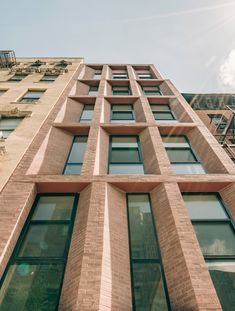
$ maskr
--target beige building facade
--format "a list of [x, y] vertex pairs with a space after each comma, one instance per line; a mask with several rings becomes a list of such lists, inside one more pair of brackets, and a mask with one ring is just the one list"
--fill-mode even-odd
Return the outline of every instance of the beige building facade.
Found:
[[[188, 104], [170, 80], [163, 78], [153, 64], [83, 64], [82, 59], [65, 59], [68, 71], [62, 74], [53, 82], [39, 82], [43, 74], [39, 72], [31, 74], [19, 83], [4, 82], [11, 76], [5, 71], [1, 72], [0, 89], [10, 89], [0, 97], [1, 110], [6, 114], [27, 115], [14, 132], [2, 142], [0, 212], [0, 302], [0, 310], [68, 310], [96, 311], [121, 310], [151, 311], [166, 310], [234, 310], [235, 234], [234, 227], [235, 205], [235, 165], [198, 116]], [[37, 102], [18, 103], [28, 91], [45, 91]], [[57, 59], [40, 59], [41, 62], [57, 62]], [[35, 61], [21, 59], [22, 63]]]

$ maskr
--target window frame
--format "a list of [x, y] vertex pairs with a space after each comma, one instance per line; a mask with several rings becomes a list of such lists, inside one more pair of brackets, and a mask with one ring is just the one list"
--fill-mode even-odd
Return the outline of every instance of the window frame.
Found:
[[[6, 278], [8, 272], [11, 266], [24, 262], [34, 265], [46, 265], [52, 264], [63, 265], [62, 274], [61, 280], [58, 289], [58, 294], [57, 298], [56, 309], [58, 308], [62, 290], [68, 257], [71, 243], [75, 220], [76, 214], [78, 209], [79, 197], [79, 193], [67, 192], [61, 193], [49, 192], [47, 193], [37, 193], [34, 201], [17, 240], [15, 246], [9, 259], [0, 281], [0, 291]], [[24, 239], [26, 236], [31, 223], [32, 217], [35, 211], [39, 201], [41, 197], [49, 197], [51, 196], [70, 196], [74, 197], [73, 205], [71, 211], [71, 218], [66, 222], [70, 223], [69, 228], [67, 235], [64, 252], [63, 256], [59, 257], [24, 257], [18, 258], [20, 248], [23, 244]], [[45, 223], [52, 222], [54, 221], [40, 220], [39, 223]], [[58, 224], [63, 224], [64, 220], [60, 221], [59, 220], [55, 221]]]
[[[112, 88], [112, 95], [115, 96], [128, 96], [132, 95], [132, 94], [131, 90], [130, 85], [124, 86], [113, 85]], [[119, 88], [120, 90], [115, 91], [115, 88]], [[126, 89], [126, 93], [123, 91], [121, 90], [124, 89], [122, 90]], [[122, 93], [115, 93], [117, 92], [121, 92]]]
[[[124, 121], [129, 121], [131, 123], [135, 123], [136, 119], [135, 118], [135, 113], [133, 107], [133, 104], [111, 104], [111, 105], [110, 122], [117, 123], [122, 123], [123, 120], [125, 123], [129, 123]], [[113, 117], [115, 113], [122, 114], [127, 113], [131, 113], [132, 115], [132, 119], [124, 118], [126, 119], [113, 119]], [[115, 105], [130, 106], [133, 108], [131, 110], [113, 110], [113, 106], [117, 106]], [[117, 121], [118, 122], [113, 122], [113, 121]]]
[[[2, 138], [0, 135], [0, 139], [2, 139], [6, 140], [9, 136], [19, 125], [23, 120], [24, 119], [23, 115], [22, 117], [15, 117], [0, 115], [0, 132], [6, 131], [10, 132], [8, 136], [7, 134], [7, 137], [2, 136]], [[3, 120], [4, 119], [20, 119], [20, 123], [19, 121], [16, 126], [13, 128], [9, 129], [5, 129], [1, 127], [1, 120]]]
[[[187, 136], [185, 135], [161, 135], [161, 137], [184, 137], [188, 145], [188, 147], [168, 147], [164, 146], [165, 149], [167, 153], [167, 150], [190, 150], [192, 154], [196, 160], [195, 162], [171, 162], [169, 158], [169, 160], [171, 164], [201, 164], [199, 157], [197, 155], [193, 149]], [[162, 140], [163, 144], [164, 145], [164, 142]], [[203, 165], [202, 167], [204, 168]]]
[[[42, 89], [36, 90], [28, 89], [21, 98], [19, 98], [18, 102], [22, 104], [24, 104], [37, 103], [45, 93], [47, 91], [45, 90], [40, 90]], [[40, 97], [34, 98], [35, 97], [31, 97], [25, 98], [25, 96], [29, 93], [31, 92], [32, 93], [42, 92], [41, 93]], [[31, 99], [28, 101], [23, 101], [26, 99]]]
[[[175, 114], [172, 110], [170, 105], [168, 104], [159, 104], [159, 105], [163, 105], [168, 107], [170, 109], [165, 111], [161, 110], [153, 110], [152, 107], [153, 105], [157, 106], [158, 104], [150, 104], [150, 107], [153, 115], [156, 122], [161, 121], [171, 122], [172, 121], [177, 121], [176, 115]], [[156, 119], [155, 114], [155, 113], [160, 114], [158, 115], [165, 113], [169, 113], [172, 117], [172, 119]]]
[[[149, 80], [154, 79], [153, 74], [150, 72], [147, 73], [146, 71], [146, 73], [142, 72], [137, 72], [137, 76], [139, 80]], [[145, 76], [149, 75], [149, 77], [140, 77], [142, 76], [146, 75]]]
[[[116, 72], [112, 73], [112, 79], [117, 80], [125, 80], [129, 78], [128, 75], [128, 73], [127, 72], [123, 73], [114, 73]], [[125, 77], [117, 77], [120, 76], [124, 76], [125, 74]]]
[[[149, 97], [154, 96], [163, 96], [163, 94], [161, 90], [159, 85], [147, 86], [149, 85], [142, 85], [141, 88], [142, 88], [142, 92], [145, 96]], [[148, 89], [146, 93], [145, 88], [151, 88], [155, 89], [154, 88], [157, 90], [153, 91], [149, 90], [148, 92]], [[158, 94], [154, 94], [154, 92], [156, 93], [160, 93]]]
[[[95, 104], [84, 104], [83, 107], [79, 120], [79, 123], [91, 123], [93, 118], [94, 108], [95, 108]], [[83, 112], [86, 111], [85, 108], [86, 107], [88, 106], [93, 106], [93, 110], [91, 110], [89, 111], [93, 111], [92, 116], [92, 118], [90, 119], [83, 118]]]
[[[44, 82], [49, 83], [47, 82], [51, 83], [55, 82], [55, 80], [60, 76], [58, 75], [54, 75], [56, 74], [52, 75], [54, 74], [48, 75], [49, 74], [44, 74], [39, 81], [40, 82]], [[56, 77], [52, 80], [47, 80], [44, 78], [48, 76], [52, 77]]]
[[[171, 308], [169, 296], [164, 269], [161, 253], [159, 241], [157, 233], [156, 226], [154, 219], [154, 215], [153, 211], [151, 198], [150, 193], [146, 192], [126, 192], [126, 204], [127, 214], [128, 236], [129, 258], [130, 265], [131, 283], [132, 303], [133, 311], [136, 311], [135, 295], [134, 288], [134, 273], [133, 269], [134, 263], [155, 263], [160, 265], [161, 271], [163, 286], [165, 294], [166, 302], [168, 309], [168, 311], [171, 311]], [[130, 218], [129, 214], [128, 195], [147, 195], [148, 197], [150, 207], [151, 217], [152, 222], [153, 226], [154, 235], [156, 240], [156, 245], [158, 256], [158, 258], [152, 259], [132, 259], [131, 238], [131, 233]]]
[[[181, 192], [183, 199], [183, 195], [215, 195], [219, 202], [220, 202], [221, 206], [228, 218], [226, 219], [211, 218], [205, 219], [191, 219], [189, 215], [192, 225], [197, 224], [212, 224], [210, 223], [217, 224], [229, 224], [233, 231], [235, 236], [235, 223], [233, 219], [232, 215], [228, 208], [226, 206], [222, 198], [218, 192], [183, 192], [185, 191]], [[234, 260], [234, 264], [235, 262], [235, 255], [205, 255], [203, 254], [204, 259], [209, 262], [210, 261], [229, 261]], [[185, 208], [187, 209], [186, 205], [185, 203]], [[235, 242], [235, 237], [234, 240]]]
[[[76, 165], [81, 165], [81, 171], [82, 169], [83, 161], [84, 161], [84, 157], [83, 156], [83, 160], [82, 162], [76, 162], [68, 163], [69, 158], [71, 154], [74, 143], [76, 138], [79, 137], [87, 137], [86, 145], [88, 140], [88, 135], [74, 135], [72, 143], [70, 147], [70, 149], [67, 157], [65, 163], [63, 170], [62, 175], [72, 175], [70, 174], [65, 174], [66, 169], [67, 165], [75, 166]], [[81, 173], [79, 174], [71, 174], [74, 175], [80, 175]], [[86, 150], [85, 150], [84, 155], [85, 157], [85, 154]]]
[[[16, 73], [8, 79], [7, 82], [20, 82], [28, 76], [28, 74], [16, 74]], [[18, 76], [19, 77], [23, 77], [20, 79], [13, 79]]]
[[[110, 174], [110, 165], [114, 164], [117, 165], [131, 165], [142, 164], [144, 173], [145, 175], [145, 170], [144, 163], [142, 155], [140, 142], [139, 137], [139, 135], [110, 135], [109, 138], [109, 143], [108, 162], [108, 174]], [[119, 150], [125, 150], [134, 149], [138, 151], [139, 162], [113, 162], [111, 161], [112, 157], [112, 150], [114, 149]], [[113, 149], [112, 145], [112, 138], [114, 137], [135, 137], [136, 139], [137, 147], [119, 147], [121, 148], [115, 147]], [[129, 175], [129, 173], [126, 174]], [[137, 173], [136, 175], [138, 175]]]
[[[88, 96], [97, 96], [99, 91], [99, 85], [89, 85]], [[92, 92], [97, 92], [93, 94], [91, 94], [89, 93]], [[94, 89], [95, 88], [95, 90], [91, 90]]]

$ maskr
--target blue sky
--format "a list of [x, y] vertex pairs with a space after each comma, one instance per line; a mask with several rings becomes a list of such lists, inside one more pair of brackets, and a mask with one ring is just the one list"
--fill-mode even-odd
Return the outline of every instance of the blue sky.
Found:
[[235, 1], [227, 0], [130, 0], [89, 0], [85, 1], [77, 0], [24, 0], [18, 1], [8, 0], [1, 3], [1, 17], [0, 21], [1, 37], [1, 49], [14, 49], [17, 56], [84, 56], [86, 63], [153, 63], [165, 77], [171, 79], [178, 89], [183, 92], [235, 92]]

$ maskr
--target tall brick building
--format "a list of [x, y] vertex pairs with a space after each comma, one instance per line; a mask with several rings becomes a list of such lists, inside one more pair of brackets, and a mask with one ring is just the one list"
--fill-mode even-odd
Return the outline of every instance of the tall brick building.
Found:
[[2, 122], [2, 137], [0, 213], [0, 310], [80, 310], [84, 311], [133, 310], [143, 311], [168, 310], [223, 310], [235, 310], [235, 233], [233, 220], [235, 213], [235, 167], [232, 161], [197, 115], [170, 81], [163, 78], [153, 65], [101, 64], [83, 64], [82, 59], [43, 59], [18, 59], [11, 69], [1, 69], [0, 91], [1, 121], [8, 118], [25, 117], [12, 134], [5, 133], [7, 121]]

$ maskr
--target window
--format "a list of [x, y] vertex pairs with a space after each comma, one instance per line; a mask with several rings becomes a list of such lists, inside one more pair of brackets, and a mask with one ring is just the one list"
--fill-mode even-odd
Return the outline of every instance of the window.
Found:
[[95, 72], [93, 78], [93, 79], [100, 80], [101, 78], [101, 71], [97, 72]]
[[58, 77], [58, 75], [50, 75], [46, 74], [41, 78], [40, 82], [54, 82]]
[[151, 107], [154, 117], [156, 121], [164, 121], [164, 122], [168, 121], [173, 122], [171, 121], [176, 121], [176, 119], [175, 115], [171, 110], [169, 105], [163, 104], [152, 104]]
[[36, 197], [34, 205], [26, 222], [3, 277], [0, 292], [1, 310], [38, 310], [56, 310], [58, 307], [62, 282], [66, 264], [71, 237], [78, 200], [77, 194], [52, 194], [48, 195], [41, 194]]
[[234, 224], [221, 199], [217, 193], [184, 193], [183, 197], [191, 219], [203, 254], [206, 262], [219, 299], [224, 311], [235, 310], [235, 228]]
[[113, 73], [112, 78], [115, 79], [128, 79], [128, 77], [127, 73]]
[[0, 89], [0, 96], [4, 94], [7, 90]]
[[135, 118], [133, 108], [134, 107], [130, 104], [112, 104], [111, 107], [111, 122], [114, 123], [121, 123], [119, 122], [126, 123], [131, 123], [135, 122]]
[[153, 79], [153, 77], [151, 73], [138, 73], [138, 79]]
[[33, 63], [30, 65], [30, 67], [35, 68], [37, 68], [46, 63], [42, 63], [41, 61], [37, 61]]
[[111, 136], [110, 139], [109, 162], [109, 174], [144, 174], [144, 168], [141, 153], [138, 136]]
[[112, 90], [113, 95], [121, 95], [119, 96], [131, 95], [131, 92], [129, 86], [114, 86], [113, 85]]
[[65, 62], [61, 62], [59, 63], [54, 66], [56, 70], [57, 69], [64, 69], [69, 65]]
[[152, 213], [149, 195], [147, 194], [127, 194], [128, 223], [129, 229], [129, 239], [130, 257], [132, 286], [133, 310], [158, 310], [165, 311], [170, 309], [167, 298], [167, 290], [163, 275], [163, 268], [161, 263], [161, 259]]
[[142, 86], [143, 93], [147, 96], [159, 96], [163, 94], [161, 92], [159, 86]]
[[45, 91], [33, 91], [29, 90], [20, 100], [21, 103], [36, 102], [38, 101]]
[[86, 104], [85, 103], [80, 119], [80, 123], [88, 123], [92, 120], [94, 108], [94, 105]]
[[11, 77], [8, 81], [11, 82], [19, 82], [23, 80], [27, 75], [28, 74], [15, 74], [15, 75]]
[[88, 94], [90, 96], [96, 96], [98, 92], [98, 86], [90, 86]]
[[86, 150], [87, 142], [87, 136], [75, 136], [73, 141], [72, 145], [64, 170], [64, 174], [70, 174], [68, 175], [76, 174], [80, 174], [83, 162], [84, 155]]
[[8, 117], [0, 117], [0, 138], [7, 139], [8, 136], [10, 135], [23, 119], [24, 118]]
[[186, 137], [184, 136], [163, 136], [162, 139], [167, 153], [170, 161], [171, 162], [174, 173], [179, 174], [202, 174], [206, 172], [200, 163], [200, 162], [197, 158], [190, 145]]
[[211, 122], [216, 125], [219, 129], [224, 129], [226, 127], [228, 119], [227, 121], [227, 119], [224, 115], [220, 114], [208, 114], [208, 117], [212, 120], [209, 122]]

